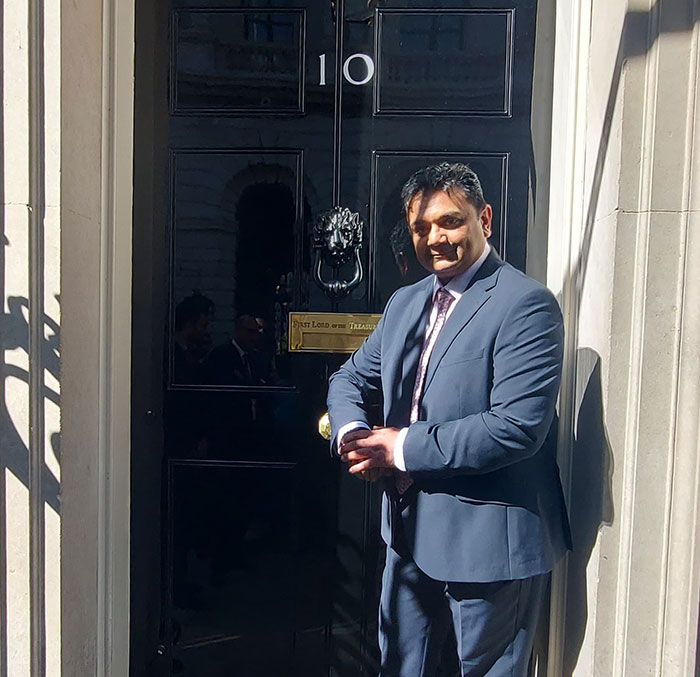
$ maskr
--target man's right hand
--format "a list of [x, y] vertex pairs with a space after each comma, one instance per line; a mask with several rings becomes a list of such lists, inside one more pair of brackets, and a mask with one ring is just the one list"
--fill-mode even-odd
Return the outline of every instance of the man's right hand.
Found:
[[[374, 482], [380, 478], [391, 473], [391, 469], [384, 467], [371, 467], [354, 475], [363, 481]], [[370, 435], [371, 431], [365, 428], [355, 428], [345, 433], [340, 443], [340, 448], [345, 443], [357, 439], [362, 439]], [[357, 461], [348, 463], [348, 467], [352, 467], [355, 463], [361, 462], [358, 459]]]

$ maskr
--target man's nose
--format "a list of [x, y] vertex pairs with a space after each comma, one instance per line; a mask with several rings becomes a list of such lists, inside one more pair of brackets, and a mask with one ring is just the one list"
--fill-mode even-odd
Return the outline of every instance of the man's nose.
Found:
[[427, 242], [428, 246], [434, 246], [440, 244], [444, 241], [444, 234], [442, 230], [438, 224], [432, 224], [429, 231], [428, 236]]

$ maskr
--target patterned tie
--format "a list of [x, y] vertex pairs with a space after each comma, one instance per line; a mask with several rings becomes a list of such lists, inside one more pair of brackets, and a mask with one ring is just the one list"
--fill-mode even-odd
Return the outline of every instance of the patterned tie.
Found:
[[[437, 310], [435, 321], [424, 343], [420, 357], [412, 397], [409, 423], [413, 423], [419, 419], [420, 404], [430, 356], [438, 336], [446, 321], [448, 310], [455, 299], [444, 287], [440, 287], [435, 294], [435, 303]], [[405, 472], [396, 471], [396, 486], [399, 494], [403, 494], [413, 482], [409, 474]]]

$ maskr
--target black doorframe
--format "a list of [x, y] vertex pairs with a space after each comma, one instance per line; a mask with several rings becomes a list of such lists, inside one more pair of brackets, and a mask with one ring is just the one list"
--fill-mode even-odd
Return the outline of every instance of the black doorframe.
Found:
[[162, 531], [161, 518], [163, 496], [152, 487], [160, 487], [163, 468], [162, 449], [163, 381], [165, 336], [154, 330], [154, 323], [163, 324], [152, 317], [152, 308], [165, 307], [167, 296], [166, 216], [167, 156], [167, 73], [168, 10], [164, 3], [135, 0], [134, 168], [133, 221], [132, 403], [131, 500], [131, 574], [130, 675], [137, 676], [167, 674], [166, 658], [160, 645], [162, 629], [158, 627], [162, 603], [161, 556]]

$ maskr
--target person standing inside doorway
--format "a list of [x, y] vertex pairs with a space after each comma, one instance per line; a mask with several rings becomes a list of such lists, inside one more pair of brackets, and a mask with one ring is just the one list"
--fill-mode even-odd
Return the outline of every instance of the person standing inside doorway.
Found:
[[[330, 380], [328, 399], [333, 448], [354, 476], [384, 482], [382, 533], [387, 549], [380, 604], [379, 633], [382, 677], [414, 677], [435, 675], [447, 630], [453, 627], [463, 676], [526, 676], [539, 612], [545, 600], [549, 571], [570, 546], [569, 526], [555, 459], [555, 404], [560, 382], [563, 347], [562, 318], [556, 299], [545, 287], [503, 262], [490, 246], [492, 208], [484, 199], [479, 179], [467, 165], [443, 163], [419, 170], [405, 183], [401, 198], [417, 259], [432, 275], [393, 294], [375, 331]], [[371, 427], [368, 411], [379, 400], [383, 407], [384, 425]]]

